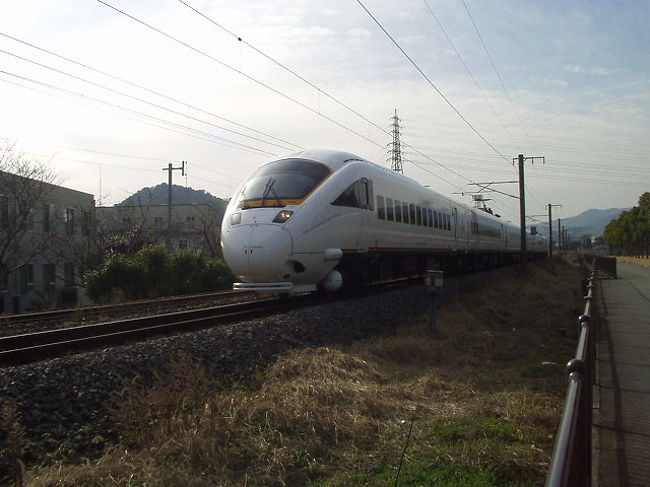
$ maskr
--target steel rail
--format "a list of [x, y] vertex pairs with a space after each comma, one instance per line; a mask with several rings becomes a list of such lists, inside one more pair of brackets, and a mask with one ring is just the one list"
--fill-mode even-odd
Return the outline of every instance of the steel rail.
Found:
[[0, 324], [5, 325], [19, 324], [36, 322], [59, 321], [72, 318], [82, 319], [103, 314], [121, 312], [158, 307], [188, 304], [197, 302], [208, 301], [212, 299], [224, 298], [239, 295], [244, 295], [251, 294], [244, 291], [221, 291], [214, 293], [207, 293], [179, 296], [174, 296], [151, 299], [132, 301], [114, 304], [82, 307], [27, 313], [0, 316]]
[[266, 299], [170, 313], [88, 325], [4, 337], [0, 337], [0, 365], [15, 365], [33, 362], [46, 357], [58, 356], [67, 352], [83, 350], [102, 345], [112, 344], [136, 338], [148, 337], [160, 333], [182, 331], [199, 326], [203, 326], [233, 318], [242, 318], [290, 307], [294, 307], [307, 303], [306, 296], [298, 296], [291, 299]]

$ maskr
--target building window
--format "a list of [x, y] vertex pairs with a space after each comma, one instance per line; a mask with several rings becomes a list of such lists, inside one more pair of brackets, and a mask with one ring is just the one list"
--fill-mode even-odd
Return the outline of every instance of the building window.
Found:
[[47, 291], [53, 289], [55, 285], [56, 281], [56, 268], [55, 264], [47, 263], [43, 265], [43, 290]]
[[0, 225], [4, 227], [4, 226], [8, 226], [9, 222], [9, 202], [8, 197], [0, 196]]
[[383, 196], [378, 195], [377, 198], [377, 206], [378, 218], [382, 220], [384, 220], [386, 216], [385, 213], [385, 201]]
[[25, 264], [19, 268], [18, 274], [19, 282], [19, 290], [20, 294], [26, 294], [29, 290], [33, 288], [34, 276], [34, 270], [32, 264]]
[[74, 264], [68, 262], [64, 264], [63, 268], [64, 274], [63, 279], [64, 277], [64, 282], [66, 286], [75, 286], [75, 268]]
[[163, 217], [155, 217], [154, 220], [154, 225], [159, 226], [163, 224]]
[[65, 211], [64, 223], [65, 227], [65, 232], [68, 234], [75, 234], [75, 210], [72, 208], [66, 208]]
[[48, 233], [50, 233], [51, 229], [50, 218], [50, 205], [45, 205], [43, 209], [43, 232]]
[[8, 286], [8, 265], [4, 264], [0, 266], [0, 289], [6, 290]]
[[195, 220], [195, 216], [187, 216], [186, 219], [187, 222], [190, 223], [194, 222]]

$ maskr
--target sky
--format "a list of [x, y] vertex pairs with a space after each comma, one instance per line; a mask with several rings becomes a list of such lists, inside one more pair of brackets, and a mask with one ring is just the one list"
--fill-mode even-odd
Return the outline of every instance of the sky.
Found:
[[519, 222], [518, 185], [513, 159], [519, 154], [546, 158], [525, 161], [526, 213], [543, 220], [550, 202], [555, 216], [570, 217], [590, 208], [633, 207], [642, 193], [650, 189], [650, 34], [646, 25], [650, 15], [650, 1], [382, 0], [221, 0], [2, 0], [0, 7], [0, 141], [7, 141], [26, 157], [49, 165], [63, 186], [93, 194], [98, 205], [113, 205], [140, 189], [168, 181], [165, 167], [187, 161], [187, 175], [174, 171], [174, 182], [226, 198], [263, 163], [302, 148], [345, 150], [386, 166], [394, 111], [400, 119], [404, 174], [444, 195], [470, 205], [477, 183], [496, 182], [483, 194], [494, 211], [510, 221]]

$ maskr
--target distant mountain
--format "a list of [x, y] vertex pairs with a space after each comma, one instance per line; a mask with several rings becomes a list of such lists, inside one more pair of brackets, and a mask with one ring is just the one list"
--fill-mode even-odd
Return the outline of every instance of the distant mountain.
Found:
[[[587, 210], [576, 216], [562, 219], [560, 224], [568, 229], [575, 240], [584, 235], [588, 235], [601, 236], [607, 224], [612, 220], [616, 219], [623, 212], [631, 208], [612, 208], [603, 210], [599, 209], [593, 209]], [[555, 232], [557, 228], [557, 220], [555, 220], [553, 230]]]
[[[216, 197], [203, 190], [197, 190], [176, 185], [172, 185], [172, 204], [207, 204], [215, 208], [219, 213], [223, 214], [227, 205], [227, 201]], [[154, 187], [143, 188], [114, 206], [142, 206], [167, 205], [168, 201], [168, 186], [165, 182]]]

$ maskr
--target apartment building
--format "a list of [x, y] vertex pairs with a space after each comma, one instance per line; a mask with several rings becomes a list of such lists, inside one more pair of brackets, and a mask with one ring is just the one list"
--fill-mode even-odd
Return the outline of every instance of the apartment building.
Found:
[[198, 251], [209, 257], [219, 256], [221, 251], [219, 241], [221, 218], [221, 214], [216, 211], [213, 206], [206, 204], [174, 204], [172, 208], [171, 229], [169, 224], [168, 205], [128, 206], [96, 207], [97, 233], [99, 237], [110, 235], [123, 234], [130, 231], [135, 231], [157, 244], [166, 245], [173, 252], [184, 250]]
[[14, 313], [88, 304], [82, 289], [80, 279], [84, 263], [93, 250], [94, 196], [83, 192], [6, 173], [0, 171], [0, 313]]

